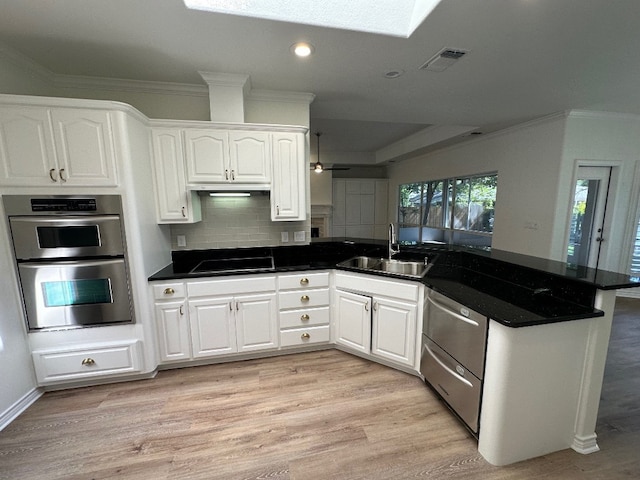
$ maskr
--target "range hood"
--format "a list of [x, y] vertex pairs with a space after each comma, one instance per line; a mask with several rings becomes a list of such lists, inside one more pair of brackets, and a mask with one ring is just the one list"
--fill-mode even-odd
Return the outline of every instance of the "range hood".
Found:
[[209, 184], [187, 185], [188, 190], [196, 191], [200, 194], [205, 195], [209, 193], [220, 192], [269, 192], [271, 188], [271, 183], [261, 184], [220, 183], [218, 184]]

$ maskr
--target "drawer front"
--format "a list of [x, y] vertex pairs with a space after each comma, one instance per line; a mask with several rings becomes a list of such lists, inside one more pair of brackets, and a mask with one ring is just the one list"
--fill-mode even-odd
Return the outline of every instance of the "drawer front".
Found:
[[483, 377], [487, 330], [487, 318], [474, 311], [470, 310], [446, 297], [434, 291], [429, 291], [425, 300], [425, 315], [423, 321], [423, 332], [459, 362], [474, 373], [479, 379]]
[[474, 432], [478, 433], [478, 423], [482, 382], [429, 339], [423, 336], [423, 344], [420, 370], [426, 380], [442, 397], [447, 403], [469, 427]]
[[329, 288], [322, 288], [324, 289], [306, 290], [300, 290], [284, 292], [279, 292], [279, 307], [282, 309], [324, 306], [329, 304]]
[[186, 296], [186, 291], [185, 284], [181, 282], [180, 283], [174, 282], [169, 282], [165, 283], [152, 284], [153, 296], [155, 300], [161, 300], [182, 299]]
[[329, 272], [322, 272], [320, 273], [300, 273], [289, 275], [281, 275], [278, 279], [280, 289], [291, 289], [310, 288], [329, 287]]
[[288, 330], [284, 330], [280, 332], [280, 341], [281, 347], [298, 346], [310, 344], [328, 343], [330, 340], [330, 328], [327, 324], [326, 326], [319, 326]]
[[298, 328], [307, 326], [324, 325], [328, 325], [330, 321], [330, 310], [328, 306], [324, 307], [294, 310], [289, 310], [280, 312], [280, 328]]
[[119, 374], [126, 374], [141, 371], [140, 342], [103, 346], [81, 350], [65, 351], [36, 351], [32, 353], [37, 376], [40, 383], [56, 382]]
[[224, 279], [197, 281], [189, 281], [187, 284], [188, 297], [229, 295], [264, 292], [276, 290], [276, 276], [246, 276], [238, 275], [236, 276], [230, 276]]

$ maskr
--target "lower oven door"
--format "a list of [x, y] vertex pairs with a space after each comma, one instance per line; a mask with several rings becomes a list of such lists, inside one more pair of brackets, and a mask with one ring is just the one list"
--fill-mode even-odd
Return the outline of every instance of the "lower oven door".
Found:
[[467, 370], [430, 339], [423, 335], [423, 346], [420, 370], [426, 380], [440, 395], [457, 415], [462, 419], [472, 432], [478, 434], [478, 423], [482, 384], [480, 380]]
[[18, 265], [29, 330], [57, 327], [97, 325], [128, 322], [132, 322], [132, 314], [127, 273], [124, 258], [48, 262], [44, 263], [27, 262]]

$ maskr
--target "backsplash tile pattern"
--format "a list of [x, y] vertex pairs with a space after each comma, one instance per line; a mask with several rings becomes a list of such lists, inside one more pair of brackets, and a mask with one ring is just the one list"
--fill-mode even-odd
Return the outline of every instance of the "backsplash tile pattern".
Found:
[[[270, 217], [270, 200], [268, 194], [252, 194], [252, 197], [224, 198], [201, 197], [203, 220], [197, 224], [171, 225], [170, 229], [171, 233], [172, 250], [187, 249], [201, 249], [247, 247], [304, 244], [309, 242], [310, 236], [310, 219], [300, 222], [271, 222]], [[295, 231], [305, 231], [306, 242], [293, 242]], [[177, 235], [186, 235], [186, 247], [177, 247]], [[289, 243], [281, 243], [281, 231], [289, 232]]]

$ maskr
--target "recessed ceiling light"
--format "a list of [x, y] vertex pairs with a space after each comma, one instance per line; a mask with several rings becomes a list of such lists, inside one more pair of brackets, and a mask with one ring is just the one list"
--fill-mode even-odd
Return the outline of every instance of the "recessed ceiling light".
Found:
[[398, 69], [394, 70], [389, 70], [385, 72], [384, 73], [384, 77], [390, 79], [394, 79], [399, 77], [404, 74], [404, 70]]
[[304, 42], [300, 42], [291, 46], [291, 51], [296, 55], [300, 57], [305, 57], [309, 56], [314, 52], [314, 48], [311, 44]]

